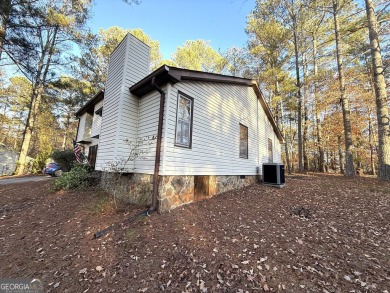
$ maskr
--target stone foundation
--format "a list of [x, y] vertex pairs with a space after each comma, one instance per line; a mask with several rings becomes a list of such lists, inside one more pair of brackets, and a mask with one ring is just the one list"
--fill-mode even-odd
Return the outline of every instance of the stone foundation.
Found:
[[184, 204], [189, 203], [194, 201], [194, 176], [161, 176], [159, 184], [159, 212], [166, 212]]
[[[159, 212], [166, 212], [185, 204], [201, 200], [231, 190], [237, 189], [254, 184], [257, 180], [258, 176], [247, 176], [241, 179], [238, 175], [222, 176], [159, 176], [159, 189], [158, 208]], [[102, 177], [102, 188], [113, 194], [115, 193], [116, 198], [123, 202], [127, 203], [147, 205], [151, 203], [151, 197], [153, 186], [153, 175], [133, 173], [133, 174], [120, 175], [113, 173], [105, 173]]]
[[254, 184], [257, 180], [257, 176], [245, 176], [245, 178], [240, 180], [240, 176], [214, 176], [212, 177], [216, 177], [217, 194], [218, 193], [220, 193], [235, 189], [237, 189]]
[[153, 188], [153, 175], [136, 173], [124, 174], [121, 175], [117, 173], [107, 172], [102, 172], [101, 181], [101, 187], [112, 195], [116, 197], [116, 199], [123, 203], [131, 204], [150, 205], [151, 203], [151, 196]]

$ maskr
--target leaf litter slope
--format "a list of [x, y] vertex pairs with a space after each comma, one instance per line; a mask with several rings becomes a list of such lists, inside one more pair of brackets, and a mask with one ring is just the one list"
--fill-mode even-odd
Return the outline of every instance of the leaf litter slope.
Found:
[[104, 237], [92, 241], [93, 233], [113, 223], [118, 223], [139, 212], [139, 208], [132, 207], [117, 214], [99, 189], [53, 193], [47, 192], [47, 184], [42, 182], [18, 184], [0, 187], [0, 236], [2, 265], [0, 269], [0, 275], [4, 277], [36, 277], [44, 279], [48, 292], [258, 292], [390, 292], [390, 184], [371, 178], [359, 177], [354, 179], [329, 175], [289, 176], [285, 189], [278, 189], [257, 184], [244, 189], [225, 193], [210, 199], [181, 207], [167, 214], [154, 214], [130, 225], [120, 226]]

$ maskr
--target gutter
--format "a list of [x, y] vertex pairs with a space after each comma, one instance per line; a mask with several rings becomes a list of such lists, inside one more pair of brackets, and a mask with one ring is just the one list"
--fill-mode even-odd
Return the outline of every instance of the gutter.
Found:
[[165, 93], [155, 82], [155, 77], [152, 77], [151, 85], [160, 93], [160, 102], [158, 126], [157, 139], [156, 148], [155, 163], [153, 180], [152, 203], [150, 207], [147, 212], [149, 214], [157, 210], [158, 188], [158, 184], [160, 164], [161, 146], [162, 139], [163, 119], [164, 111], [165, 97]]

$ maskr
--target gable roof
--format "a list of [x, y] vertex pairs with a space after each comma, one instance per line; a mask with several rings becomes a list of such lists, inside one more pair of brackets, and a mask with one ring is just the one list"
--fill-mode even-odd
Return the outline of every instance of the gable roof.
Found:
[[100, 90], [98, 93], [85, 104], [75, 113], [76, 117], [79, 117], [85, 113], [88, 113], [92, 115], [94, 110], [94, 106], [98, 103], [104, 99], [104, 90]]
[[191, 70], [173, 67], [171, 66], [164, 65], [130, 87], [130, 92], [136, 96], [140, 97], [156, 89], [152, 86], [152, 79], [155, 78], [155, 82], [159, 87], [169, 82], [169, 83], [174, 84], [178, 82], [187, 80], [192, 81], [198, 81], [222, 83], [249, 86], [253, 88], [258, 99], [280, 142], [284, 141], [282, 134], [275, 121], [272, 116], [271, 112], [255, 80], [238, 77], [224, 75]]

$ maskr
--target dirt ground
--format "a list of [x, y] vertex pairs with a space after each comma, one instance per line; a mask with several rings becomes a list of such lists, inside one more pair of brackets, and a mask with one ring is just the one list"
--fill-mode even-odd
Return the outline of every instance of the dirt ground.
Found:
[[0, 277], [37, 277], [44, 281], [47, 292], [297, 292], [390, 292], [390, 183], [381, 182], [373, 178], [361, 177], [352, 179], [339, 176], [309, 174], [288, 177], [285, 188], [278, 189], [257, 184], [241, 190], [228, 192], [207, 200], [181, 207], [167, 214], [153, 214], [135, 223], [119, 226], [108, 234], [98, 239], [93, 239], [94, 233], [114, 223], [118, 223], [143, 209], [139, 207], [130, 207], [126, 211], [116, 212], [105, 194], [98, 189], [53, 193], [48, 190], [49, 182], [33, 182], [0, 186]]

